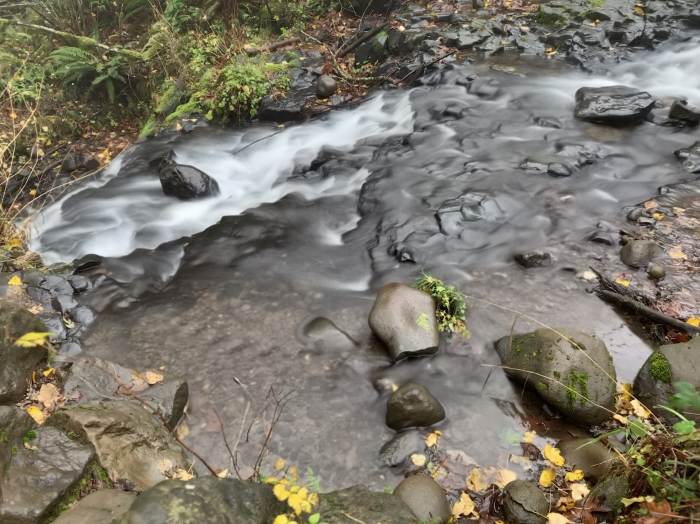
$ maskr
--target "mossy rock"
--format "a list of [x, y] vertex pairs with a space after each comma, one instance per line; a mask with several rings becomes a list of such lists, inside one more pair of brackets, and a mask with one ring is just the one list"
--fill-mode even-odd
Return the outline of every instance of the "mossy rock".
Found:
[[323, 522], [327, 524], [355, 524], [360, 521], [369, 524], [419, 524], [418, 520], [404, 502], [396, 495], [385, 493], [373, 492], [362, 486], [357, 486], [320, 495], [320, 502], [318, 510], [322, 517]]

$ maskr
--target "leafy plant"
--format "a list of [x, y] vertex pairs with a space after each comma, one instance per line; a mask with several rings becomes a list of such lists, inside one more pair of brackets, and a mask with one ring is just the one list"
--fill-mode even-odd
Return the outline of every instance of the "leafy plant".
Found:
[[417, 289], [429, 294], [434, 298], [436, 305], [436, 317], [438, 325], [438, 329], [442, 332], [452, 334], [456, 333], [465, 336], [469, 336], [469, 332], [466, 326], [467, 305], [462, 294], [457, 291], [453, 286], [447, 286], [444, 282], [437, 278], [427, 274], [423, 274], [416, 283]]

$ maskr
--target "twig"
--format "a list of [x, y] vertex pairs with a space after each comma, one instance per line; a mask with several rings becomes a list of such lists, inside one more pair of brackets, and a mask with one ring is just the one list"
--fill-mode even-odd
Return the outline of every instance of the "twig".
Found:
[[231, 463], [231, 467], [233, 468], [235, 464], [234, 453], [229, 443], [227, 438], [223, 421], [222, 417], [214, 405], [212, 408], [217, 418], [219, 424], [221, 435], [230, 457]]
[[218, 473], [209, 465], [205, 459], [186, 444], [173, 432], [172, 434], [174, 438], [184, 449], [190, 453], [202, 463], [210, 472], [213, 476], [218, 477]]
[[382, 31], [389, 24], [383, 23], [370, 31], [364, 34], [346, 47], [338, 50], [337, 55], [336, 53], [337, 58], [342, 58], [357, 48], [358, 46], [367, 41]]
[[255, 48], [249, 48], [244, 51], [250, 56], [254, 56], [261, 53], [266, 52], [274, 51], [280, 48], [288, 46], [299, 42], [302, 40], [298, 37], [293, 37], [286, 39], [263, 46]]
[[273, 387], [271, 387], [269, 393], [273, 398], [275, 402], [275, 407], [272, 419], [253, 469], [253, 476], [254, 480], [259, 480], [260, 474], [260, 468], [269, 443], [272, 437], [273, 431], [281, 416], [287, 403], [291, 398], [294, 393], [294, 390], [289, 392], [279, 399], [278, 399]]
[[233, 457], [233, 467], [236, 474], [239, 479], [243, 480], [238, 467], [238, 462], [237, 458], [238, 448], [242, 437], [243, 431], [247, 417], [251, 407], [251, 403], [250, 400], [247, 400], [240, 426], [238, 434], [232, 451]]

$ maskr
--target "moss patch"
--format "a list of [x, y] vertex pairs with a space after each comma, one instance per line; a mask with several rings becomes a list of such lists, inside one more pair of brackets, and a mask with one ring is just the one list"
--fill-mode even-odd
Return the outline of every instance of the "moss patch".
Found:
[[667, 358], [660, 352], [656, 351], [652, 355], [649, 360], [649, 371], [651, 375], [655, 380], [670, 384], [672, 380], [672, 372], [670, 364]]
[[567, 384], [567, 396], [569, 405], [573, 407], [577, 399], [582, 406], [588, 400], [588, 374], [585, 372], [580, 372], [575, 370], [571, 370], [568, 376]]
[[50, 512], [45, 521], [50, 522], [56, 518], [62, 513], [67, 510], [79, 500], [96, 490], [114, 487], [105, 469], [101, 467], [97, 461], [93, 461], [88, 465], [82, 478], [70, 488], [66, 492], [59, 502]]

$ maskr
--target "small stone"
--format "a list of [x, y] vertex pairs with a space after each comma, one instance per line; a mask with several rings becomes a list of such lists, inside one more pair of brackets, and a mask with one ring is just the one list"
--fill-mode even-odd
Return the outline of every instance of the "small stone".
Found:
[[218, 195], [220, 191], [218, 184], [215, 179], [193, 166], [176, 164], [174, 160], [174, 155], [171, 151], [161, 162], [159, 169], [159, 177], [164, 195], [172, 196], [181, 200], [188, 200]]
[[547, 267], [552, 265], [553, 261], [551, 254], [541, 251], [530, 251], [528, 252], [519, 253], [514, 256], [515, 261], [524, 268], [528, 268]]
[[627, 220], [633, 223], [637, 222], [642, 216], [644, 212], [645, 211], [641, 208], [637, 207], [630, 210], [627, 215]]
[[650, 240], [630, 240], [621, 248], [620, 253], [621, 260], [627, 265], [634, 268], [644, 267], [659, 254], [660, 250], [656, 243]]
[[557, 445], [565, 460], [567, 465], [575, 469], [582, 469], [586, 478], [597, 480], [606, 475], [611, 469], [617, 459], [616, 455], [611, 449], [598, 439], [586, 438], [575, 438], [561, 441]]
[[669, 114], [669, 119], [678, 120], [694, 125], [700, 124], [700, 108], [690, 105], [686, 100], [675, 100], [671, 106]]
[[546, 516], [549, 512], [549, 504], [544, 494], [533, 482], [521, 480], [515, 480], [506, 485], [503, 491], [502, 498], [503, 511], [506, 521], [510, 523], [525, 524], [542, 524], [546, 522]]
[[396, 431], [412, 427], [426, 427], [437, 423], [445, 418], [445, 410], [438, 400], [434, 397], [425, 386], [413, 383], [407, 383], [394, 392], [387, 403], [386, 424]]
[[655, 280], [660, 280], [666, 277], [666, 270], [662, 265], [655, 263], [650, 263], [647, 268], [647, 274], [650, 279]]
[[334, 78], [328, 75], [321, 75], [316, 82], [316, 93], [319, 98], [328, 98], [336, 92], [337, 88], [337, 84]]
[[450, 507], [443, 488], [434, 480], [429, 476], [422, 474], [417, 474], [404, 479], [396, 488], [394, 494], [400, 498], [411, 510], [416, 517], [423, 523], [430, 524], [442, 524], [448, 521], [451, 515]]
[[609, 511], [616, 513], [622, 508], [622, 499], [629, 496], [629, 482], [625, 476], [618, 474], [604, 478], [595, 485], [588, 496], [587, 501], [591, 501], [595, 507], [605, 508]]

